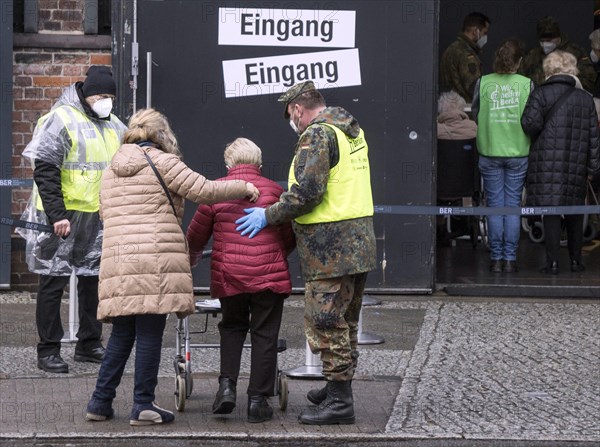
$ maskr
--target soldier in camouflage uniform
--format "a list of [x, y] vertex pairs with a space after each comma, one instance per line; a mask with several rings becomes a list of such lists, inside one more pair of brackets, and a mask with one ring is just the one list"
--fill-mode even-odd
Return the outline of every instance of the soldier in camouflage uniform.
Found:
[[310, 424], [351, 424], [355, 421], [351, 383], [358, 360], [357, 340], [358, 322], [367, 272], [376, 268], [376, 245], [373, 224], [373, 205], [371, 193], [367, 143], [356, 119], [341, 107], [326, 107], [324, 99], [310, 80], [293, 86], [278, 99], [286, 105], [284, 115], [299, 136], [290, 173], [290, 185], [288, 191], [282, 194], [279, 201], [265, 210], [260, 208], [246, 210], [248, 215], [238, 219], [238, 230], [251, 236], [268, 224], [274, 225], [292, 221], [305, 285], [305, 328], [307, 339], [313, 353], [320, 353], [327, 385], [322, 389], [311, 390], [307, 398], [318, 406], [307, 409], [299, 417], [300, 422]]
[[468, 15], [464, 19], [462, 31], [457, 38], [443, 53], [440, 65], [440, 91], [454, 90], [462, 96], [467, 103], [472, 103], [475, 83], [482, 76], [482, 66], [479, 56], [482, 48], [487, 41], [487, 36], [491, 20], [482, 13], [475, 12]]
[[543, 61], [546, 55], [557, 49], [563, 51], [571, 53], [576, 57], [578, 62], [577, 67], [579, 71], [578, 77], [584, 89], [590, 92], [594, 91], [593, 90], [596, 77], [596, 73], [588, 55], [581, 47], [569, 41], [566, 35], [561, 33], [558, 22], [552, 16], [546, 16], [538, 21], [537, 26], [537, 33], [540, 44], [539, 46], [530, 50], [522, 61], [519, 73], [532, 79], [537, 87], [545, 81], [545, 76], [543, 70]]

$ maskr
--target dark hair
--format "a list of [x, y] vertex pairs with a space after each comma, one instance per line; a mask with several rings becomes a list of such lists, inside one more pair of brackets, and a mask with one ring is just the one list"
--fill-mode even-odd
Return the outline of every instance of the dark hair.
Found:
[[310, 90], [304, 93], [303, 93], [290, 102], [290, 104], [298, 104], [310, 110], [312, 110], [318, 107], [326, 105], [325, 100], [321, 93], [317, 90]]
[[494, 71], [497, 73], [510, 73], [517, 70], [519, 61], [524, 55], [524, 45], [517, 39], [512, 38], [507, 40], [502, 43], [495, 53], [494, 66]]
[[469, 28], [475, 26], [478, 28], [483, 28], [487, 25], [491, 24], [491, 20], [487, 16], [482, 13], [478, 12], [472, 12], [465, 17], [463, 23], [463, 27], [462, 31], [464, 32]]

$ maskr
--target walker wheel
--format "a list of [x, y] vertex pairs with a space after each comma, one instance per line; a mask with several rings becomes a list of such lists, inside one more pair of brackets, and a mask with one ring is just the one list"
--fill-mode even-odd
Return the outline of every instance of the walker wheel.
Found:
[[540, 221], [535, 221], [529, 232], [529, 237], [531, 241], [535, 243], [539, 243], [543, 242], [545, 237], [543, 223]]
[[281, 411], [285, 411], [287, 407], [288, 401], [288, 392], [289, 394], [288, 386], [288, 382], [287, 375], [281, 371], [278, 377], [279, 399], [279, 404]]
[[177, 411], [183, 412], [185, 408], [186, 388], [186, 379], [182, 375], [178, 375], [175, 379], [175, 404]]

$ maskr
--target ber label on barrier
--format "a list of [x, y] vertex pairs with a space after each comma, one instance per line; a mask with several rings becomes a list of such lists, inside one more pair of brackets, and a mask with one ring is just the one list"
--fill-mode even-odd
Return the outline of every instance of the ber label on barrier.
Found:
[[374, 212], [378, 214], [417, 215], [478, 215], [482, 216], [495, 215], [521, 215], [525, 216], [542, 215], [563, 215], [586, 214], [600, 214], [600, 205], [594, 205], [568, 206], [544, 207], [445, 207], [421, 205], [374, 205]]
[[32, 186], [33, 184], [33, 180], [31, 179], [0, 179], [0, 187], [13, 187]]

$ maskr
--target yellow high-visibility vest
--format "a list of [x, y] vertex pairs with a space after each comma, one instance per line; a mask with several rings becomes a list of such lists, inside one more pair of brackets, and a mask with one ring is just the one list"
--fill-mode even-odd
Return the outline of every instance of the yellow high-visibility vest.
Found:
[[[368, 157], [368, 146], [362, 128], [356, 138], [351, 138], [335, 126], [324, 123], [318, 125], [324, 125], [335, 131], [338, 143], [339, 153], [339, 161], [337, 165], [330, 169], [327, 189], [321, 202], [311, 212], [294, 219], [298, 224], [310, 224], [340, 221], [374, 215], [370, 178], [370, 167]], [[297, 183], [294, 172], [296, 158], [295, 156], [290, 168], [289, 175], [288, 189]]]
[[[102, 131], [82, 112], [72, 106], [62, 106], [41, 117], [37, 124], [40, 124], [53, 114], [57, 114], [63, 123], [71, 141], [71, 146], [64, 159], [61, 169], [61, 186], [66, 209], [85, 212], [97, 212], [99, 208], [99, 197], [102, 173], [120, 146], [120, 139], [114, 128], [106, 128]], [[37, 195], [36, 208], [43, 211], [43, 205], [35, 184], [34, 188]]]

